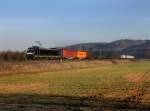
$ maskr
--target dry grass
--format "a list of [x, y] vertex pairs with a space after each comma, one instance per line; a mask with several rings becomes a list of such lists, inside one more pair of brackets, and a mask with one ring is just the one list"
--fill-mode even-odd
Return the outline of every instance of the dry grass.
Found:
[[32, 83], [28, 84], [0, 84], [0, 93], [3, 94], [14, 94], [18, 93], [33, 92], [38, 92], [40, 89], [42, 93], [43, 89], [45, 94], [46, 93], [46, 89], [48, 89], [48, 85], [43, 83]]
[[145, 73], [138, 73], [136, 74], [129, 74], [125, 76], [125, 78], [128, 82], [135, 83], [141, 83], [145, 81], [148, 81], [150, 77], [150, 75], [149, 75]]
[[15, 73], [30, 73], [47, 72], [52, 71], [65, 70], [74, 69], [95, 67], [103, 66], [108, 65], [114, 64], [114, 61], [115, 61], [115, 64], [122, 64], [132, 62], [128, 60], [126, 60], [97, 60], [93, 61], [95, 60], [87, 60], [85, 61], [62, 61], [64, 62], [56, 61], [30, 61], [14, 62], [1, 62], [0, 65], [0, 75]]

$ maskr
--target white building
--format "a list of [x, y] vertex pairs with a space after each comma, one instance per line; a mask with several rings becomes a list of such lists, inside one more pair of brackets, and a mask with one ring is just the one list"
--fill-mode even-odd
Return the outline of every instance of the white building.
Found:
[[135, 59], [135, 56], [129, 55], [121, 55], [120, 58], [123, 59]]

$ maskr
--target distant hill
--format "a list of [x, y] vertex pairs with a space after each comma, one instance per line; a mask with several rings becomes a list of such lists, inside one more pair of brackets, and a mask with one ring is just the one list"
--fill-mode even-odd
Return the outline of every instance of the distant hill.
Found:
[[99, 58], [102, 57], [117, 57], [121, 55], [122, 54], [134, 55], [135, 56], [139, 58], [144, 58], [145, 56], [145, 52], [150, 51], [150, 40], [137, 40], [126, 39], [122, 40], [119, 40], [108, 43], [85, 43], [77, 44], [69, 46], [67, 46], [67, 48], [77, 50], [82, 50], [91, 52], [92, 56]]
[[131, 47], [126, 48], [126, 50], [141, 50], [150, 49], [150, 40], [146, 40], [146, 41], [143, 42], [145, 43], [134, 45], [129, 46]]
[[108, 47], [113, 49], [114, 50], [121, 51], [132, 46], [135, 46], [143, 44], [147, 41], [143, 40], [134, 40], [127, 39], [123, 40], [120, 40], [114, 41], [108, 44]]

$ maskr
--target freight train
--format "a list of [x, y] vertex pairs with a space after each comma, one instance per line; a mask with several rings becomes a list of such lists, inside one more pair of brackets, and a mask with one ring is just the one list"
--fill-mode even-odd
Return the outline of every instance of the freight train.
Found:
[[26, 54], [26, 58], [29, 60], [44, 59], [86, 59], [90, 56], [89, 55], [87, 51], [79, 51], [63, 48], [44, 48], [36, 46], [31, 46], [33, 47], [29, 47], [27, 50]]

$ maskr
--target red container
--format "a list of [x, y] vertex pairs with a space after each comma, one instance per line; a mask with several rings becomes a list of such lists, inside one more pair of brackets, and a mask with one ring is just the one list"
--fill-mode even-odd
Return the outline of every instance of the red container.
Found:
[[77, 57], [77, 51], [72, 50], [68, 49], [62, 49], [63, 51], [62, 50], [63, 54], [63, 58], [72, 59], [78, 58]]

